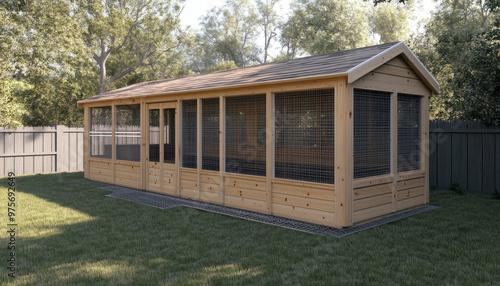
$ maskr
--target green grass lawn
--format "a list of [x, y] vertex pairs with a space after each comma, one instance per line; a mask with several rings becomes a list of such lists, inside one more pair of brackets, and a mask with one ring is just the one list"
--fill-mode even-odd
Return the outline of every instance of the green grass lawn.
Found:
[[16, 247], [17, 279], [7, 278], [7, 267], [9, 256], [7, 233], [7, 178], [0, 178], [1, 226], [0, 252], [1, 270], [0, 284], [27, 285], [197, 285], [201, 284], [294, 285], [354, 284], [365, 285], [485, 285], [500, 284], [500, 201], [489, 196], [468, 194], [461, 196], [447, 190], [431, 191], [431, 203], [442, 208], [342, 238], [309, 234], [182, 207], [164, 210], [104, 196], [109, 192], [99, 188], [102, 184], [84, 180], [82, 173], [67, 173], [16, 177], [17, 197], [16, 216], [17, 222]]

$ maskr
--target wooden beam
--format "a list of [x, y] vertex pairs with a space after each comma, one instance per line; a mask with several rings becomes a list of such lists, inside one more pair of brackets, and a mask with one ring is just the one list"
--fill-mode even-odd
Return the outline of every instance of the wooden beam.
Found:
[[[398, 106], [397, 101], [398, 97], [397, 93], [392, 93], [391, 96], [391, 165], [392, 175], [397, 178], [398, 174], [398, 142], [398, 112], [397, 108]], [[392, 185], [392, 210], [393, 212], [397, 211], [397, 179], [394, 178]]]
[[178, 99], [177, 104], [175, 115], [176, 134], [175, 138], [176, 142], [176, 149], [175, 153], [177, 166], [177, 175], [176, 180], [177, 180], [176, 184], [177, 188], [177, 196], [180, 197], [181, 195], [181, 176], [180, 172], [181, 160], [180, 149], [181, 151], [181, 138], [180, 140], [181, 132], [180, 128], [181, 110], [181, 103]]
[[201, 162], [201, 158], [202, 154], [201, 149], [201, 139], [202, 141], [201, 134], [201, 129], [202, 113], [201, 100], [199, 97], [197, 100], [197, 153], [197, 184], [198, 196], [198, 200], [200, 200], [201, 196], [201, 192], [200, 188], [201, 184], [200, 176]]
[[89, 157], [90, 159], [89, 148], [89, 130], [91, 126], [90, 123], [90, 110], [87, 106], [84, 109], [84, 177], [88, 179], [89, 178], [90, 166]]
[[266, 187], [267, 210], [270, 215], [272, 212], [272, 179], [274, 175], [274, 119], [274, 98], [272, 93], [269, 90], [266, 94]]
[[115, 147], [116, 137], [115, 133], [116, 129], [116, 106], [114, 103], [111, 105], [112, 111], [112, 154], [111, 158], [112, 164], [112, 183], [115, 184], [115, 172], [116, 154], [116, 145]]
[[347, 83], [347, 78], [336, 81], [335, 92], [335, 174], [335, 227], [343, 227], [352, 225], [353, 183], [353, 89], [351, 85]]
[[225, 135], [225, 100], [223, 96], [220, 96], [219, 99], [219, 161], [220, 183], [220, 204], [224, 206], [224, 197], [225, 193], [224, 182], [225, 158], [225, 143], [224, 139]]
[[430, 146], [429, 137], [429, 97], [431, 96], [426, 96], [421, 99], [422, 104], [421, 105], [421, 116], [422, 116], [421, 120], [422, 128], [421, 132], [422, 136], [421, 141], [421, 169], [422, 167], [425, 174], [424, 197], [424, 203], [429, 203], [429, 150]]

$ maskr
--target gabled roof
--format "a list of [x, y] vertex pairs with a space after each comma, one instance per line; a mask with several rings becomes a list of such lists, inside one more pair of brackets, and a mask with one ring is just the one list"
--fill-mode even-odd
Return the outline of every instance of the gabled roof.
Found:
[[439, 90], [439, 84], [410, 50], [403, 41], [350, 50], [295, 59], [286, 61], [219, 71], [203, 74], [198, 74], [173, 78], [140, 83], [107, 92], [78, 102], [80, 106], [85, 103], [97, 101], [177, 93], [249, 86], [270, 83], [284, 82], [302, 79], [314, 79], [339, 76], [347, 76], [348, 82], [352, 83], [374, 69], [385, 63], [391, 59], [401, 55], [420, 77], [427, 86], [436, 94]]

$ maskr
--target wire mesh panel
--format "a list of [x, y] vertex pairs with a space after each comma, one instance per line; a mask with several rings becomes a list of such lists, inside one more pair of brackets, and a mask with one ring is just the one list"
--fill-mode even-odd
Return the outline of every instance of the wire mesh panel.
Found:
[[219, 102], [219, 98], [215, 98], [211, 99], [202, 99], [201, 103], [202, 105], [201, 111], [202, 113], [202, 121], [201, 125], [202, 131], [201, 145], [202, 151], [202, 170], [208, 170], [219, 171]]
[[386, 92], [373, 91], [357, 89], [354, 89], [354, 152], [353, 156], [354, 162], [354, 178], [361, 178], [387, 174], [391, 173], [391, 94]]
[[334, 92], [332, 88], [326, 90], [319, 90], [281, 93], [275, 94], [275, 177], [280, 178], [334, 184]]
[[419, 170], [421, 166], [421, 154], [420, 150], [421, 138], [421, 97], [407, 94], [398, 94], [397, 105], [398, 103], [398, 129], [397, 133], [398, 137], [397, 145], [398, 153], [398, 172], [401, 172], [413, 170]]
[[133, 105], [116, 106], [116, 116], [115, 139], [115, 150], [116, 154], [115, 158], [119, 160], [136, 161], [140, 161], [141, 128], [140, 117], [140, 104]]
[[111, 107], [97, 107], [95, 108], [90, 108], [90, 128], [89, 132], [90, 148], [90, 156], [93, 157], [111, 159], [112, 155], [112, 111]]
[[159, 162], [160, 156], [160, 109], [150, 109], [149, 112], [149, 162]]
[[164, 163], [175, 164], [175, 108], [167, 108], [169, 109], [164, 109], [163, 116], [164, 123], [163, 128], [163, 135], [164, 157]]
[[225, 172], [264, 176], [266, 175], [266, 95], [255, 95], [253, 96], [232, 97], [226, 98], [225, 129]]
[[197, 100], [189, 100], [187, 101], [182, 101], [182, 115], [181, 146], [181, 166], [187, 168], [197, 168]]

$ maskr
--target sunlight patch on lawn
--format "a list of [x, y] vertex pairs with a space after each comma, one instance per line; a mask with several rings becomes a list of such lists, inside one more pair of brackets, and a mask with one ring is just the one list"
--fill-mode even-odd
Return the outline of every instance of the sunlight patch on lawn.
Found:
[[18, 215], [17, 219], [22, 228], [22, 232], [18, 235], [23, 238], [39, 238], [57, 235], [62, 233], [64, 226], [87, 222], [97, 219], [97, 218], [71, 208], [65, 207], [30, 194], [18, 192], [18, 203], [19, 201]]
[[127, 263], [117, 263], [116, 261], [104, 260], [105, 261], [91, 262], [76, 262], [59, 265], [53, 267], [48, 271], [55, 274], [53, 275], [58, 278], [55, 280], [60, 282], [64, 281], [73, 281], [86, 278], [115, 279], [119, 281], [119, 283], [125, 283], [132, 278], [139, 269], [137, 265], [130, 265]]
[[225, 265], [221, 265], [209, 267], [204, 268], [201, 272], [194, 274], [192, 278], [187, 283], [191, 285], [203, 285], [210, 284], [211, 280], [215, 279], [236, 278], [234, 277], [249, 278], [254, 277], [260, 275], [264, 272], [257, 267], [251, 268], [244, 268], [237, 264], [227, 264]]

